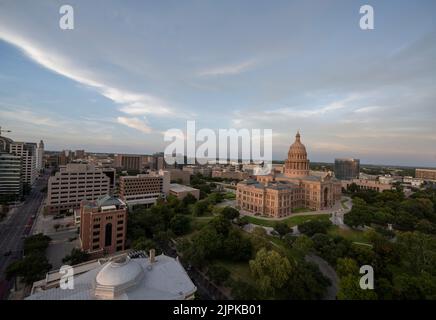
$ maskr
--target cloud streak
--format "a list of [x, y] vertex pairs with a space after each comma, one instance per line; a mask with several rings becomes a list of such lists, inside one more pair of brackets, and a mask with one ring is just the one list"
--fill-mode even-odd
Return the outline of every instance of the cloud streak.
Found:
[[[119, 105], [119, 111], [129, 115], [144, 115], [167, 116], [174, 116], [173, 110], [164, 102], [160, 99], [149, 94], [132, 92], [123, 89], [117, 88], [100, 80], [97, 76], [74, 65], [74, 63], [65, 57], [42, 49], [36, 44], [20, 36], [4, 30], [0, 30], [0, 38], [22, 50], [26, 56], [42, 66], [56, 73], [73, 80], [81, 84], [94, 89], [108, 99]], [[150, 130], [143, 130], [144, 127], [140, 125], [137, 118], [131, 118], [121, 117], [122, 121], [118, 119], [118, 123], [120, 123], [136, 129], [147, 134]]]
[[240, 74], [249, 70], [255, 67], [259, 62], [255, 59], [251, 59], [246, 61], [236, 64], [223, 65], [204, 69], [198, 72], [198, 76], [203, 77], [211, 77], [220, 76], [235, 75]]

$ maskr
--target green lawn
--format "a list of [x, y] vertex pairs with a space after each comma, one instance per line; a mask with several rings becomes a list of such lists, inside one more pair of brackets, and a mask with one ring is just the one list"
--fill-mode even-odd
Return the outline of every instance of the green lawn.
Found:
[[[291, 227], [295, 226], [307, 221], [312, 220], [324, 220], [324, 221], [329, 219], [330, 215], [326, 214], [320, 214], [316, 215], [310, 215], [292, 216], [288, 218], [279, 221], [282, 222], [285, 222]], [[269, 227], [274, 227], [274, 226], [278, 221], [279, 220], [269, 220], [258, 218], [251, 216], [244, 216], [242, 219], [249, 223]]]
[[301, 207], [303, 208], [297, 208], [292, 210], [293, 213], [299, 213], [310, 212], [315, 211], [310, 209], [310, 208]]
[[232, 200], [236, 198], [236, 197], [235, 193], [231, 192], [226, 192], [224, 195], [224, 199], [228, 199]]
[[337, 235], [341, 236], [353, 242], [356, 242], [368, 244], [370, 243], [365, 234], [363, 231], [355, 230], [347, 230], [341, 229], [337, 226], [332, 226], [328, 232], [329, 234], [334, 236]]
[[222, 266], [227, 269], [230, 273], [233, 280], [238, 280], [243, 281], [252, 285], [255, 285], [255, 279], [252, 277], [250, 269], [248, 262], [238, 262], [222, 260], [220, 260], [213, 262], [216, 264]]

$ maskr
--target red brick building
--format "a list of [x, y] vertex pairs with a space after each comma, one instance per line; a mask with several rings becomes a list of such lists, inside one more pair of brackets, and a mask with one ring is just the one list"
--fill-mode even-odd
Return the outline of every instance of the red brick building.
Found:
[[80, 207], [80, 240], [82, 250], [89, 253], [94, 256], [100, 256], [106, 254], [111, 254], [115, 252], [124, 250], [125, 245], [127, 222], [127, 206], [123, 201], [117, 198], [108, 195], [99, 198], [94, 201], [82, 201]]

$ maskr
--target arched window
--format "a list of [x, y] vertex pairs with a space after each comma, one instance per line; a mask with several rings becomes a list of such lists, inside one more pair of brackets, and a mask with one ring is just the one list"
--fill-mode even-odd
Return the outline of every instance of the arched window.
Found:
[[105, 246], [111, 246], [112, 242], [112, 225], [113, 224], [109, 223], [105, 226]]

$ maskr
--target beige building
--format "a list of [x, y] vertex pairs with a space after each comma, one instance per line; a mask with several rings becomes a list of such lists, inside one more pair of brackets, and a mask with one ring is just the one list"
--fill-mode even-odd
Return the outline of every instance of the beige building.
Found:
[[182, 169], [176, 169], [168, 168], [170, 169], [165, 169], [170, 172], [171, 181], [173, 182], [177, 182], [179, 181], [183, 184], [187, 185], [190, 184], [190, 178], [191, 174], [189, 172], [181, 170]]
[[382, 192], [386, 190], [390, 190], [394, 189], [392, 184], [385, 183], [379, 182], [381, 181], [362, 179], [354, 179], [352, 180], [343, 180], [341, 181], [343, 189], [347, 189], [351, 184], [355, 184], [360, 188], [358, 189], [367, 190], [373, 190], [378, 192]]
[[71, 163], [61, 167], [59, 172], [49, 178], [48, 183], [48, 188], [46, 206], [48, 213], [53, 214], [60, 213], [72, 209], [79, 208], [81, 200], [95, 200], [104, 195], [110, 194], [111, 190], [111, 178], [105, 173], [103, 169], [87, 164], [75, 164]]
[[239, 208], [254, 214], [264, 215], [272, 217], [284, 217], [292, 214], [293, 210], [300, 208], [308, 208], [312, 210], [320, 210], [333, 207], [336, 201], [340, 200], [341, 196], [341, 184], [330, 172], [323, 175], [310, 175], [309, 163], [305, 146], [300, 142], [300, 134], [297, 133], [295, 142], [291, 146], [288, 153], [288, 157], [285, 162], [283, 173], [278, 173], [274, 170], [272, 174], [260, 176], [256, 176], [256, 179], [246, 180], [237, 184], [236, 200]]
[[415, 176], [416, 178], [421, 179], [425, 181], [436, 181], [436, 169], [416, 169]]
[[127, 222], [127, 207], [124, 202], [117, 198], [106, 195], [94, 201], [82, 201], [80, 205], [80, 241], [82, 250], [96, 257], [124, 250], [125, 245]]
[[211, 176], [214, 178], [219, 178], [235, 180], [243, 180], [248, 178], [249, 177], [249, 173], [247, 172], [239, 171], [224, 169], [214, 169], [212, 172]]
[[170, 179], [170, 172], [161, 170], [158, 172], [154, 171], [146, 174], [141, 174], [134, 176], [121, 176], [119, 183], [119, 197], [130, 206], [140, 204], [154, 204], [158, 198], [164, 197], [169, 193]]
[[115, 155], [114, 164], [115, 168], [118, 168], [124, 170], [130, 170], [141, 171], [148, 167], [149, 167], [149, 157], [145, 155], [127, 154], [117, 154]]
[[200, 190], [188, 186], [177, 184], [170, 184], [169, 194], [176, 196], [177, 198], [181, 200], [187, 196], [188, 194], [192, 194], [198, 201], [200, 197]]
[[10, 143], [10, 148], [9, 152], [14, 155], [21, 157], [22, 171], [21, 169], [22, 179], [23, 184], [33, 185], [37, 177], [38, 173], [36, 165], [37, 157], [37, 143], [15, 142]]
[[210, 177], [212, 172], [211, 168], [207, 167], [200, 166], [196, 165], [188, 165], [190, 166], [185, 166], [183, 167], [183, 171], [188, 172], [192, 175], [199, 174], [204, 175], [202, 176]]

